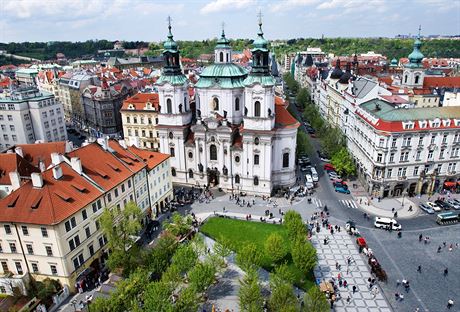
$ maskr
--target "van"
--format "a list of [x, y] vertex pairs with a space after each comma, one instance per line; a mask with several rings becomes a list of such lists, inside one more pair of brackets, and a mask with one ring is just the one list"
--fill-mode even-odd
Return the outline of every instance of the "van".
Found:
[[305, 185], [307, 189], [312, 189], [314, 188], [314, 184], [313, 179], [311, 175], [307, 174], [306, 176], [305, 174]]
[[313, 166], [311, 169], [311, 174], [313, 181], [313, 182], [317, 182], [319, 181], [319, 177], [317, 172], [315, 168]]
[[375, 219], [374, 226], [377, 228], [386, 229], [397, 230], [401, 230], [401, 225], [395, 220], [390, 218], [380, 217], [376, 217]]

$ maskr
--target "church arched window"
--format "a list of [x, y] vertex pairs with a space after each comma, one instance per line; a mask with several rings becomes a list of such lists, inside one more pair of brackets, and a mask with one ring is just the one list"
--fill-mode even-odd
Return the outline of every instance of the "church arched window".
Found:
[[239, 111], [240, 109], [240, 102], [239, 98], [236, 98], [235, 101], [235, 111]]
[[404, 83], [407, 83], [408, 77], [408, 75], [405, 75], [404, 78]]
[[240, 176], [239, 175], [235, 175], [235, 184], [239, 184], [240, 182]]
[[289, 166], [289, 153], [287, 152], [288, 153], [284, 153], [283, 156], [283, 168], [288, 168]]
[[220, 61], [221, 62], [225, 61], [224, 60], [224, 57], [223, 52], [220, 52], [220, 57], [219, 55]]
[[256, 117], [260, 117], [261, 110], [261, 106], [259, 101], [256, 101], [254, 104], [254, 116]]
[[172, 176], [176, 176], [176, 169], [175, 168], [171, 168], [171, 172]]
[[217, 149], [216, 145], [212, 144], [210, 146], [210, 160], [217, 160]]
[[194, 176], [193, 170], [191, 169], [189, 169], [188, 174], [189, 178], [193, 178]]
[[166, 102], [167, 106], [167, 113], [170, 114], [172, 113], [172, 103], [171, 99], [168, 98]]
[[415, 77], [415, 84], [418, 84], [419, 82], [420, 76], [418, 75], [416, 76]]
[[253, 180], [253, 182], [255, 186], [259, 185], [259, 179], [256, 175]]
[[213, 110], [219, 110], [219, 99], [216, 97], [214, 97], [213, 100]]

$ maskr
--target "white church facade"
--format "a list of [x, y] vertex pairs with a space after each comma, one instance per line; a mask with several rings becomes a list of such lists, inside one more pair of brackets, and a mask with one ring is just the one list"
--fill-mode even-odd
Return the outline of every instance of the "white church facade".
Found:
[[223, 30], [215, 49], [215, 63], [205, 68], [195, 86], [195, 108], [191, 107], [188, 96], [188, 81], [181, 71], [178, 46], [173, 39], [170, 25], [168, 38], [164, 45], [164, 55], [166, 63], [161, 76], [157, 82], [160, 106], [158, 127], [161, 152], [170, 154], [173, 182], [191, 186], [217, 186], [225, 190], [235, 192], [243, 191], [248, 193], [270, 195], [275, 188], [293, 186], [296, 181], [295, 159], [298, 122], [287, 110], [283, 99], [275, 95], [275, 80], [270, 71], [268, 41], [264, 39], [260, 21], [258, 36], [254, 41], [252, 70], [248, 72], [245, 68], [232, 62], [232, 50]]

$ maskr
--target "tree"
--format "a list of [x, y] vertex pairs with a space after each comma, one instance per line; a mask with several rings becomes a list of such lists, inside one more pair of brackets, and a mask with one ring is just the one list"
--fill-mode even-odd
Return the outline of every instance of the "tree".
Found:
[[176, 312], [196, 312], [198, 309], [198, 295], [195, 288], [193, 287], [188, 287], [184, 289], [183, 289], [179, 295], [179, 297], [175, 305], [174, 310]]
[[173, 289], [166, 283], [162, 282], [153, 282], [148, 284], [145, 290], [143, 298], [144, 300], [144, 311], [148, 311], [169, 312], [174, 311], [173, 306], [171, 300], [171, 294]]
[[189, 233], [193, 227], [192, 224], [193, 219], [189, 216], [181, 216], [179, 213], [175, 212], [175, 214], [174, 212], [170, 221], [164, 224], [164, 229], [172, 234], [177, 237], [181, 237]]
[[297, 134], [297, 145], [296, 150], [298, 157], [299, 155], [312, 154], [312, 150], [313, 150], [306, 133], [302, 131], [298, 131]]
[[270, 283], [271, 295], [269, 299], [269, 306], [271, 311], [290, 312], [295, 312], [297, 309], [297, 300], [294, 293], [292, 285], [284, 281], [272, 273], [270, 276]]
[[304, 109], [310, 102], [310, 95], [307, 89], [305, 88], [300, 88], [300, 89], [296, 97], [296, 102], [299, 103]]
[[331, 162], [334, 166], [337, 172], [342, 175], [347, 176], [352, 175], [355, 173], [355, 169], [356, 169], [352, 159], [348, 151], [345, 147], [342, 147], [339, 151], [332, 156]]
[[268, 256], [276, 263], [283, 259], [287, 254], [287, 249], [283, 238], [280, 234], [276, 233], [271, 233], [268, 237], [265, 243], [265, 251]]
[[176, 288], [179, 284], [181, 282], [182, 278], [181, 272], [177, 265], [171, 264], [168, 268], [163, 274], [161, 280], [163, 282], [169, 284], [172, 289]]
[[175, 252], [177, 248], [177, 241], [173, 235], [167, 232], [163, 232], [159, 238], [154, 248], [145, 256], [145, 260], [146, 264], [151, 272], [151, 275], [154, 280], [159, 280], [168, 267], [171, 259]]
[[286, 263], [283, 263], [275, 268], [274, 274], [273, 276], [274, 278], [278, 278], [290, 284], [293, 284], [295, 280], [295, 275]]
[[190, 270], [196, 263], [198, 259], [198, 255], [197, 254], [190, 244], [184, 244], [179, 247], [175, 253], [172, 258], [172, 264], [176, 266], [177, 266], [178, 269], [180, 273], [184, 273]]
[[222, 236], [220, 236], [215, 243], [213, 247], [215, 253], [223, 258], [224, 258], [228, 257], [231, 253], [232, 252], [231, 247], [231, 243], [229, 240]]
[[287, 228], [289, 240], [292, 242], [296, 241], [298, 237], [303, 238], [306, 236], [307, 232], [306, 233], [306, 228], [299, 213], [293, 210], [288, 210], [284, 216], [283, 225]]
[[257, 247], [254, 243], [248, 243], [242, 247], [237, 253], [236, 258], [238, 264], [241, 268], [247, 272], [248, 270], [256, 268], [260, 266], [262, 261], [263, 255], [262, 253]]
[[296, 267], [300, 270], [305, 274], [309, 273], [313, 269], [316, 264], [317, 259], [316, 255], [316, 251], [314, 247], [308, 242], [304, 239], [297, 239], [293, 244], [291, 248], [291, 253], [293, 261]]
[[110, 269], [122, 268], [123, 272], [126, 276], [136, 267], [136, 263], [139, 259], [139, 249], [134, 246], [137, 234], [141, 228], [141, 224], [142, 210], [133, 202], [129, 202], [124, 208], [123, 210], [112, 208], [106, 208], [101, 217], [101, 227], [108, 240], [108, 245], [110, 250], [109, 257], [107, 262]]
[[242, 312], [261, 312], [263, 309], [263, 298], [261, 292], [261, 287], [258, 279], [258, 275], [256, 269], [250, 269], [240, 281], [240, 287], [238, 295], [239, 297], [239, 306]]
[[329, 127], [323, 131], [323, 135], [321, 137], [321, 141], [323, 149], [328, 155], [332, 156], [338, 152], [341, 148], [346, 147], [346, 140], [343, 134], [340, 129], [333, 127]]
[[199, 263], [193, 267], [191, 271], [188, 272], [189, 279], [191, 286], [195, 288], [199, 292], [203, 292], [212, 284], [215, 279], [216, 269], [210, 262], [207, 261], [203, 263]]
[[309, 290], [304, 296], [304, 305], [301, 310], [303, 312], [329, 312], [330, 308], [329, 304], [325, 295], [318, 287], [314, 286], [309, 289]]

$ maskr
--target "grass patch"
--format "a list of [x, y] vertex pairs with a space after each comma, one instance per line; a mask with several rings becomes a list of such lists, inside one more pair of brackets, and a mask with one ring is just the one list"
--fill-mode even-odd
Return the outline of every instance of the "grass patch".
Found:
[[[262, 267], [269, 271], [274, 270], [273, 262], [265, 253], [264, 244], [269, 235], [276, 232], [282, 236], [286, 245], [290, 248], [290, 241], [289, 241], [286, 228], [280, 225], [247, 221], [227, 218], [214, 217], [207, 220], [201, 227], [201, 232], [217, 241], [222, 237], [230, 241], [232, 250], [236, 252], [246, 244], [251, 242], [255, 244], [264, 254], [262, 262]], [[291, 271], [295, 277], [295, 285], [300, 288], [306, 291], [315, 284], [315, 279], [312, 272], [305, 276], [302, 272], [298, 270], [293, 263], [290, 253], [289, 252], [285, 259]]]

